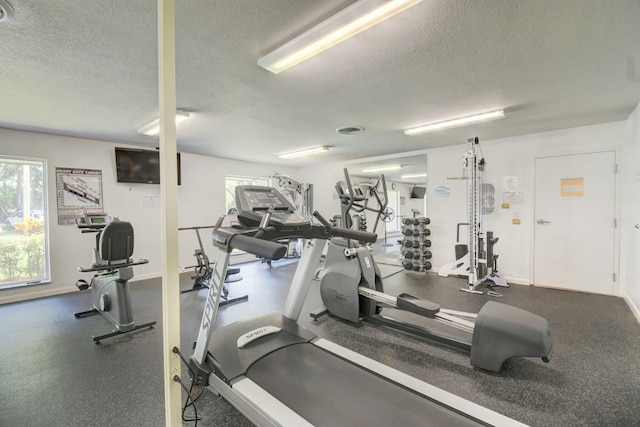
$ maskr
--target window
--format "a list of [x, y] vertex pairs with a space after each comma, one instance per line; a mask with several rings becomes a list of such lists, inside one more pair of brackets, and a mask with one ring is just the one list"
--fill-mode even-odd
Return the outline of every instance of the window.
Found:
[[46, 188], [46, 164], [44, 160], [9, 158], [0, 158], [0, 289], [5, 288], [43, 283], [49, 281], [49, 258], [47, 241]]

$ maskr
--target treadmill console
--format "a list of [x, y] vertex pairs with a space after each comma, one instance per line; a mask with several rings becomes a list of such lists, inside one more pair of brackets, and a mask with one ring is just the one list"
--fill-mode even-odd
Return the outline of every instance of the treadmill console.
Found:
[[271, 187], [259, 186], [236, 186], [236, 206], [238, 210], [238, 220], [245, 226], [258, 226], [263, 218], [268, 212], [272, 214], [268, 225], [278, 229], [294, 227], [303, 227], [311, 224], [308, 218], [296, 212], [294, 206], [280, 193], [275, 189]]

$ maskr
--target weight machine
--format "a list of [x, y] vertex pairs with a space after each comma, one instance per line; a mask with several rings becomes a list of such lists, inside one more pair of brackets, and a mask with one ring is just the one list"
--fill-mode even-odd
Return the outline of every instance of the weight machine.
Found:
[[[313, 207], [313, 185], [311, 184], [298, 182], [290, 177], [275, 172], [270, 178], [275, 181], [274, 187], [278, 188], [289, 202], [293, 205], [296, 212], [306, 216], [312, 215]], [[303, 247], [302, 242], [298, 239], [283, 242], [287, 245], [287, 254], [283, 259], [300, 258]], [[271, 268], [272, 260], [263, 259]]]
[[313, 189], [313, 184], [301, 183], [289, 177], [276, 173], [275, 171], [271, 178], [276, 180], [278, 188], [283, 191], [289, 200], [296, 209], [295, 210], [303, 215], [311, 215], [312, 211]]
[[[468, 277], [468, 288], [461, 288], [461, 291], [478, 294], [485, 293], [476, 289], [485, 282], [490, 287], [494, 286], [509, 287], [508, 283], [499, 273], [497, 267], [498, 254], [494, 254], [493, 247], [498, 242], [499, 238], [493, 236], [493, 232], [489, 231], [485, 233], [485, 227], [483, 215], [484, 200], [483, 193], [483, 176], [486, 163], [481, 151], [479, 138], [468, 138], [468, 148], [464, 155], [463, 177], [449, 179], [463, 179], [467, 181], [468, 246], [466, 252], [459, 257], [456, 252], [456, 260], [441, 267], [437, 275], [445, 277], [451, 274], [464, 275]], [[501, 296], [501, 294], [490, 290], [486, 295], [493, 296]]]

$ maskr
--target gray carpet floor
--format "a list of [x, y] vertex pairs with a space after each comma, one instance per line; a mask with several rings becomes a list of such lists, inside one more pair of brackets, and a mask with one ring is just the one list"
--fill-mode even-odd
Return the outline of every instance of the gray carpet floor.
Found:
[[[507, 361], [500, 373], [490, 373], [473, 368], [467, 355], [396, 331], [381, 329], [368, 324], [357, 326], [330, 317], [311, 321], [307, 313], [320, 305], [318, 282], [313, 282], [299, 322], [317, 334], [436, 386], [532, 426], [640, 426], [640, 326], [624, 301], [619, 298], [515, 285], [500, 291], [504, 294], [498, 301], [525, 309], [545, 317], [550, 323], [555, 345], [551, 363], [545, 364], [539, 359], [514, 358]], [[111, 331], [108, 323], [100, 315], [76, 320], [72, 313], [87, 309], [91, 303], [89, 291], [0, 306], [0, 426], [156, 426], [164, 424], [160, 279], [132, 283], [131, 291], [137, 323], [157, 319], [157, 328], [95, 345], [90, 336]], [[217, 327], [247, 317], [280, 310], [296, 265], [296, 261], [278, 261], [270, 268], [265, 264], [255, 263], [241, 266], [244, 280], [229, 285], [231, 296], [249, 294], [249, 301], [220, 308]], [[477, 312], [491, 297], [460, 292], [465, 280], [453, 278], [442, 279], [433, 274], [402, 272], [388, 277], [385, 282], [387, 292], [394, 295], [405, 292], [440, 303], [445, 308]], [[225, 401], [205, 391], [197, 403], [199, 426], [249, 426], [249, 422]], [[188, 356], [198, 329], [206, 291], [181, 294], [181, 349]], [[181, 282], [184, 289], [191, 285], [186, 274]], [[430, 322], [419, 318], [411, 318], [416, 322]]]

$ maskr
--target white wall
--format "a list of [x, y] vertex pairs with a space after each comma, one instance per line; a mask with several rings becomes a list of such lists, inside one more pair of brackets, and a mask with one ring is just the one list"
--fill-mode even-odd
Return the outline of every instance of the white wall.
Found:
[[[480, 141], [487, 164], [484, 181], [494, 184], [496, 191], [496, 210], [486, 217], [487, 231], [493, 231], [500, 240], [496, 247], [499, 270], [513, 283], [530, 284], [532, 277], [532, 247], [534, 216], [533, 206], [534, 162], [536, 157], [608, 150], [615, 150], [620, 163], [622, 145], [630, 140], [630, 124], [626, 121], [499, 139]], [[456, 224], [467, 222], [466, 195], [466, 182], [462, 180], [448, 180], [447, 178], [461, 175], [463, 167], [463, 154], [467, 147], [466, 141], [459, 145], [421, 151], [427, 158], [427, 187], [426, 214], [431, 220], [431, 234], [434, 271], [444, 264], [453, 260], [456, 240]], [[339, 180], [344, 179], [342, 169], [359, 162], [352, 161], [306, 168], [298, 172], [301, 180], [314, 184], [314, 207], [327, 217], [339, 213], [339, 202], [335, 197], [334, 184]], [[516, 176], [520, 178], [524, 199], [524, 205], [511, 205], [510, 209], [501, 209], [502, 197], [502, 184], [504, 176]], [[451, 187], [451, 196], [447, 198], [435, 198], [434, 193], [435, 186], [446, 185]], [[618, 198], [616, 212], [620, 212], [620, 201], [625, 196]], [[520, 219], [520, 225], [511, 224], [514, 218]], [[623, 191], [618, 177], [618, 190]], [[404, 157], [408, 153], [399, 153], [398, 157]], [[619, 235], [615, 244], [620, 245]], [[618, 252], [616, 262], [620, 258]]]
[[628, 122], [630, 137], [622, 146], [622, 200], [620, 228], [621, 232], [621, 245], [620, 274], [623, 291], [629, 304], [640, 321], [640, 230], [635, 228], [635, 224], [640, 224], [640, 103], [629, 118]]
[[[126, 146], [125, 144], [66, 137], [46, 134], [0, 129], [0, 155], [37, 158], [47, 160], [49, 231], [51, 262], [51, 283], [19, 288], [0, 290], [0, 304], [78, 290], [74, 285], [77, 280], [89, 275], [77, 273], [77, 266], [88, 266], [91, 261], [91, 250], [94, 244], [93, 235], [80, 233], [73, 225], [57, 225], [55, 175], [55, 167], [71, 167], [101, 170], [105, 212], [131, 222], [135, 230], [135, 258], [148, 258], [150, 263], [136, 267], [134, 280], [158, 276], [162, 273], [161, 258], [161, 246], [162, 238], [160, 206], [159, 207], [160, 185], [116, 183], [114, 146]], [[280, 173], [295, 175], [294, 169], [182, 153], [181, 158], [182, 185], [178, 189], [179, 215], [179, 227], [214, 225], [216, 221], [225, 212], [225, 195], [224, 188], [226, 175], [269, 176], [276, 170]], [[180, 266], [185, 267], [194, 264], [193, 250], [196, 246], [195, 232], [180, 231]], [[203, 230], [202, 237], [206, 252], [211, 255], [210, 230]], [[157, 207], [145, 207], [144, 199], [157, 202]], [[150, 143], [150, 149], [156, 146]]]
[[[621, 145], [630, 138], [627, 124], [625, 121], [493, 140], [480, 141], [487, 166], [485, 172], [485, 182], [494, 184], [496, 191], [496, 210], [491, 214], [485, 216], [486, 230], [493, 231], [500, 240], [495, 249], [499, 255], [498, 266], [502, 274], [511, 282], [529, 284], [532, 277], [531, 267], [534, 218], [533, 200], [534, 158], [542, 156], [579, 153], [606, 150], [616, 150], [619, 162]], [[428, 187], [427, 199], [428, 215], [431, 219], [433, 263], [435, 269], [453, 260], [456, 229], [456, 224], [466, 222], [466, 182], [462, 180], [447, 180], [447, 176], [461, 176], [463, 154], [467, 147], [466, 142], [462, 145], [429, 150], [427, 155]], [[510, 209], [501, 209], [503, 177], [520, 176], [525, 203], [521, 205], [511, 205]], [[452, 190], [450, 198], [434, 198], [434, 187], [448, 184]], [[520, 218], [521, 225], [512, 225], [513, 218]]]

